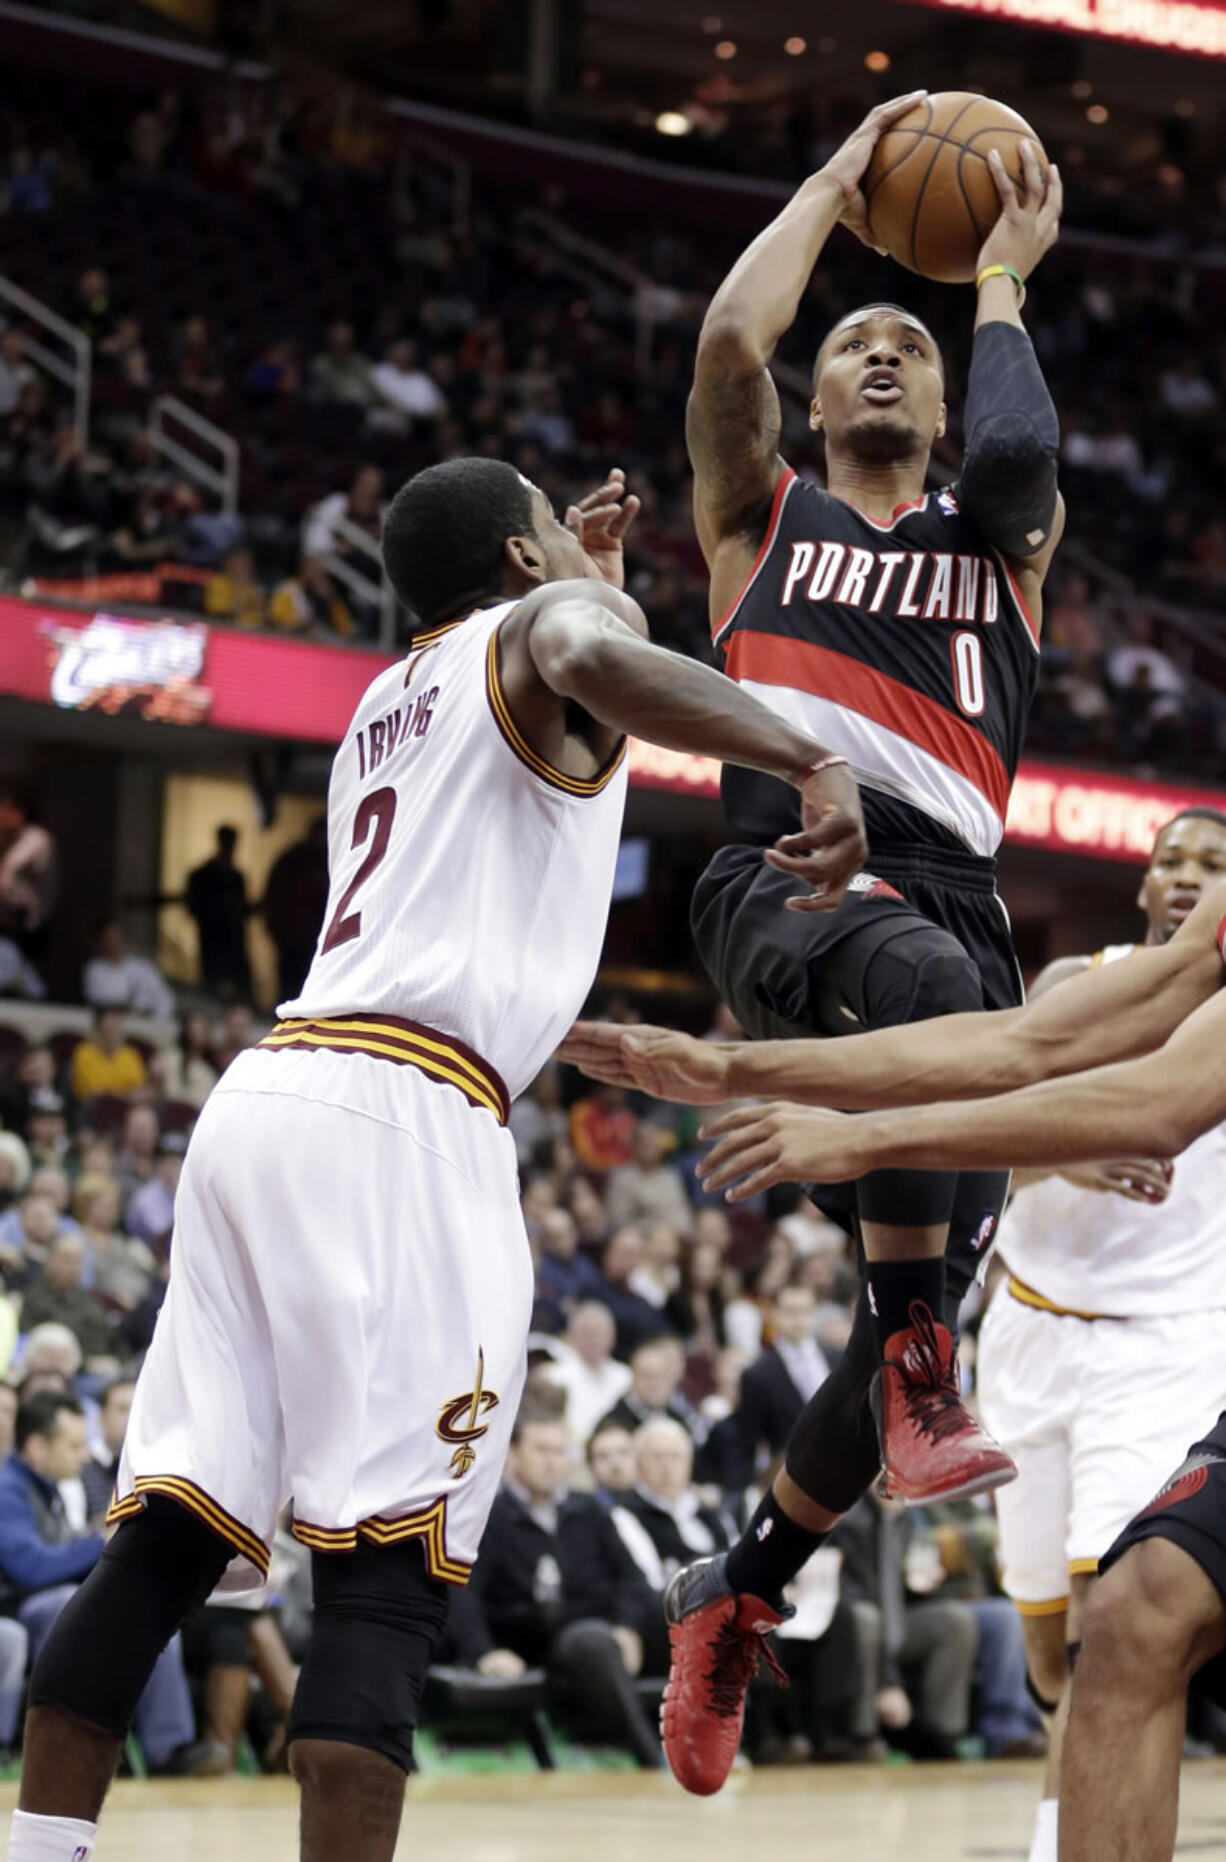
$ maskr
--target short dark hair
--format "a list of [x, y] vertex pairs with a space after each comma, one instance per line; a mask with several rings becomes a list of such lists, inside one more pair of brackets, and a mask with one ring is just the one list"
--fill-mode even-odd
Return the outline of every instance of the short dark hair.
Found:
[[1226, 830], [1226, 813], [1210, 804], [1190, 806], [1179, 811], [1161, 826], [1155, 838], [1155, 850], [1162, 837], [1170, 828], [1187, 819], [1205, 819]]
[[54, 1432], [61, 1412], [83, 1417], [84, 1411], [79, 1401], [69, 1393], [54, 1391], [37, 1391], [20, 1402], [15, 1422], [15, 1444], [18, 1451], [22, 1450], [34, 1434], [50, 1437]]
[[382, 547], [385, 569], [399, 599], [410, 609], [422, 628], [459, 618], [465, 610], [502, 593], [505, 543], [513, 536], [534, 534], [531, 486], [517, 470], [506, 462], [467, 456], [426, 468], [404, 484], [392, 500], [383, 526]]
[[518, 1443], [526, 1429], [535, 1425], [546, 1424], [552, 1426], [562, 1426], [564, 1421], [565, 1401], [565, 1391], [560, 1392], [563, 1402], [556, 1407], [550, 1408], [539, 1388], [530, 1392], [520, 1408], [513, 1423], [510, 1440], [512, 1444]]
[[136, 1379], [134, 1375], [126, 1375], [120, 1374], [115, 1377], [104, 1387], [98, 1400], [100, 1409], [105, 1409], [111, 1398], [117, 1390], [135, 1387]]
[[585, 1444], [585, 1458], [589, 1463], [594, 1445], [603, 1437], [611, 1433], [617, 1433], [632, 1437], [634, 1432], [627, 1424], [607, 1414], [592, 1430]]

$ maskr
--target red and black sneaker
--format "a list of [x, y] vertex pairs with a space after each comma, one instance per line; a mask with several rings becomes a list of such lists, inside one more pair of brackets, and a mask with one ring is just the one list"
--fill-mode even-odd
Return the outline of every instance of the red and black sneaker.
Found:
[[955, 1340], [947, 1327], [935, 1320], [927, 1304], [915, 1300], [909, 1307], [910, 1326], [891, 1335], [885, 1346], [882, 1368], [874, 1382], [872, 1400], [880, 1440], [888, 1495], [914, 1504], [973, 1495], [1005, 1485], [1017, 1477], [1016, 1465], [967, 1410], [960, 1394]]
[[787, 1687], [787, 1678], [766, 1638], [794, 1611], [789, 1605], [779, 1612], [751, 1594], [734, 1594], [725, 1577], [726, 1554], [692, 1563], [675, 1574], [664, 1593], [664, 1607], [671, 1648], [670, 1671], [661, 1706], [661, 1732], [669, 1764], [678, 1782], [693, 1795], [712, 1795], [723, 1786], [735, 1760], [742, 1735], [746, 1695], [762, 1658], [780, 1685]]

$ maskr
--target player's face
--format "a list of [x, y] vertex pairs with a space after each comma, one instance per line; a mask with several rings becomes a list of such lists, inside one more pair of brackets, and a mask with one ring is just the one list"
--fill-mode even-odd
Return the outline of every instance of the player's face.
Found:
[[1138, 900], [1148, 919], [1152, 937], [1161, 943], [1170, 940], [1199, 901], [1205, 889], [1226, 877], [1226, 828], [1211, 819], [1193, 816], [1174, 822], [1160, 833]]
[[939, 350], [925, 329], [894, 313], [869, 311], [861, 315], [853, 314], [836, 326], [823, 345], [809, 424], [825, 430], [830, 443], [869, 462], [885, 463], [926, 451], [945, 430], [944, 381]]

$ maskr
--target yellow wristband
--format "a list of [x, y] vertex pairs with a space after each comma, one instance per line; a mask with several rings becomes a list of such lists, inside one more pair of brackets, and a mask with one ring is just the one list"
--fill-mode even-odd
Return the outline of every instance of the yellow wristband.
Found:
[[1006, 276], [1013, 281], [1017, 294], [1018, 309], [1024, 305], [1027, 293], [1025, 283], [1021, 276], [1013, 267], [997, 263], [984, 268], [977, 276], [975, 281], [977, 290], [981, 288], [986, 279], [996, 276]]

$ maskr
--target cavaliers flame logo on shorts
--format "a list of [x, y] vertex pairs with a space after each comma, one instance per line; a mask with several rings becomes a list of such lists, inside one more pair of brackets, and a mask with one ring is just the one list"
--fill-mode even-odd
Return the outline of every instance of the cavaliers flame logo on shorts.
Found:
[[498, 1405], [500, 1398], [496, 1393], [483, 1387], [484, 1358], [483, 1350], [479, 1348], [473, 1389], [463, 1395], [450, 1400], [441, 1407], [435, 1433], [445, 1442], [457, 1444], [449, 1465], [454, 1479], [459, 1479], [469, 1470], [475, 1459], [475, 1451], [472, 1445], [486, 1434], [489, 1424], [479, 1419]]

